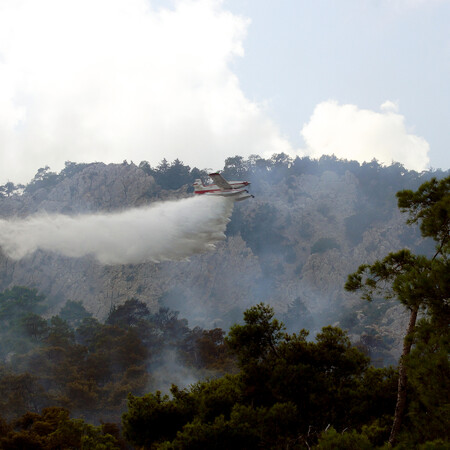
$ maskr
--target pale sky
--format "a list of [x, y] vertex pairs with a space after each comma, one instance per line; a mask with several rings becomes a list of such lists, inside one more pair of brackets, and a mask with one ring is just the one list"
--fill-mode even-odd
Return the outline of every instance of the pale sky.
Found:
[[397, 161], [412, 169], [450, 168], [450, 0], [177, 0], [0, 0], [0, 182], [28, 182], [40, 167], [47, 165], [59, 172], [65, 161], [92, 162], [148, 161], [155, 167], [164, 157], [202, 168], [221, 169], [227, 156], [258, 154], [265, 157], [282, 152], [295, 156], [330, 154], [362, 162], [375, 158], [386, 164]]

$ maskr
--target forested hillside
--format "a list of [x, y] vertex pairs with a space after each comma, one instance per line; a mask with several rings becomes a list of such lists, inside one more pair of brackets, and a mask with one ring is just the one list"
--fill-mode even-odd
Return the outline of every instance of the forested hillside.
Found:
[[[216, 448], [384, 448], [386, 442], [397, 448], [448, 448], [449, 394], [449, 215], [450, 178], [439, 172], [415, 173], [396, 165], [381, 167], [376, 161], [362, 165], [325, 156], [318, 161], [276, 155], [270, 160], [229, 158], [222, 173], [229, 179], [248, 179], [256, 198], [236, 205], [227, 230], [227, 238], [212, 252], [191, 257], [189, 261], [104, 266], [92, 257], [70, 258], [39, 250], [22, 260], [1, 259], [0, 448]], [[164, 162], [154, 170], [148, 163], [113, 165], [68, 163], [59, 175], [44, 167], [28, 186], [3, 185], [0, 200], [2, 219], [45, 211], [71, 213], [119, 210], [189, 196], [191, 181], [207, 174], [178, 162]]]
[[[426, 253], [431, 248], [415, 229], [406, 226], [395, 204], [395, 191], [406, 188], [415, 188], [433, 175], [440, 177], [445, 173], [408, 171], [398, 164], [385, 167], [375, 162], [361, 164], [325, 156], [318, 160], [303, 158], [292, 159], [282, 154], [267, 160], [255, 156], [246, 160], [238, 156], [226, 160], [222, 173], [227, 179], [249, 179], [255, 199], [236, 204], [227, 231], [227, 241], [218, 244], [215, 252], [191, 257], [189, 261], [104, 266], [92, 258], [69, 258], [39, 250], [26, 259], [15, 261], [0, 255], [0, 290], [18, 285], [36, 288], [48, 298], [51, 313], [56, 314], [66, 300], [81, 301], [88, 311], [103, 320], [112, 308], [132, 298], [142, 301], [155, 313], [162, 305], [175, 310], [193, 326], [226, 328], [241, 319], [244, 309], [261, 301], [271, 304], [290, 332], [304, 327], [315, 333], [328, 324], [338, 324], [349, 331], [353, 341], [360, 341], [378, 365], [393, 363], [399, 357], [404, 317], [397, 305], [374, 302], [368, 305], [343, 289], [346, 276], [361, 263], [374, 260], [389, 251], [404, 247]], [[1, 187], [0, 212], [2, 218], [27, 216], [38, 212], [71, 214], [122, 210], [166, 200], [191, 196], [193, 182], [197, 177], [207, 181], [207, 173], [177, 161], [170, 163], [164, 161], [154, 169], [146, 162], [115, 165], [67, 163], [65, 169], [56, 174], [43, 167], [26, 187], [9, 183]]]

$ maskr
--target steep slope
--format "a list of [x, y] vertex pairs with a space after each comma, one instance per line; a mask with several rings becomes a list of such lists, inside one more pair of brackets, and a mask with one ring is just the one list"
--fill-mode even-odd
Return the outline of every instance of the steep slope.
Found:
[[[337, 323], [350, 330], [355, 341], [359, 340], [373, 356], [389, 362], [397, 356], [404, 318], [398, 306], [381, 302], [374, 307], [345, 292], [343, 288], [347, 275], [364, 262], [370, 262], [394, 250], [407, 246], [426, 249], [415, 231], [407, 228], [395, 205], [395, 192], [400, 189], [418, 186], [429, 174], [408, 173], [398, 165], [384, 168], [375, 163], [365, 165], [333, 159], [309, 160], [254, 160], [245, 162], [241, 159], [225, 165], [224, 174], [235, 179], [250, 179], [256, 199], [237, 204], [227, 230], [227, 240], [217, 245], [216, 252], [192, 256], [189, 261], [103, 266], [91, 257], [75, 259], [38, 251], [24, 260], [14, 261], [0, 254], [0, 290], [19, 284], [34, 287], [48, 296], [56, 312], [67, 299], [81, 300], [89, 311], [103, 318], [113, 306], [133, 297], [144, 301], [154, 310], [163, 305], [176, 309], [194, 325], [227, 327], [241, 318], [241, 312], [250, 305], [263, 301], [272, 304], [291, 331], [304, 327], [314, 332], [327, 323]], [[5, 194], [0, 199], [0, 218], [23, 217], [42, 211], [69, 214], [120, 210], [147, 205], [162, 200], [188, 197], [189, 183], [182, 186], [167, 183], [168, 168], [151, 169], [146, 162], [138, 166], [124, 162], [119, 165], [98, 163], [79, 165], [69, 163], [61, 174], [53, 174], [44, 168], [22, 192]], [[184, 170], [183, 181], [205, 174], [176, 162], [170, 167]], [[162, 189], [165, 184], [179, 189]], [[182, 178], [172, 174], [171, 182]]]

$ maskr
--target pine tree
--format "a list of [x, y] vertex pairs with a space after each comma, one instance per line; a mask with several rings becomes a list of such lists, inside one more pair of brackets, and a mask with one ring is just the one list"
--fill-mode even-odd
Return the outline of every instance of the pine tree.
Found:
[[432, 238], [436, 244], [436, 251], [432, 257], [416, 255], [405, 249], [389, 254], [382, 260], [369, 265], [361, 265], [355, 273], [349, 275], [345, 288], [350, 291], [362, 291], [362, 297], [370, 301], [376, 296], [381, 294], [386, 298], [397, 298], [411, 314], [404, 341], [403, 350], [399, 363], [399, 375], [397, 400], [389, 442], [392, 446], [397, 440], [406, 408], [407, 370], [406, 362], [414, 341], [417, 317], [420, 310], [432, 321], [444, 327], [448, 327], [449, 320], [450, 276], [450, 176], [439, 181], [435, 178], [422, 184], [416, 192], [404, 190], [397, 193], [398, 205], [401, 211], [409, 214], [408, 224], [419, 224], [421, 233], [424, 238]]

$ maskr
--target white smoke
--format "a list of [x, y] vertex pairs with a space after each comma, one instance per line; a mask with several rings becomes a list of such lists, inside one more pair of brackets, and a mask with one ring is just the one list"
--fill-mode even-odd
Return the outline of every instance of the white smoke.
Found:
[[16, 259], [24, 258], [39, 249], [57, 253], [70, 257], [94, 256], [101, 264], [122, 264], [185, 259], [194, 254], [212, 250], [216, 242], [225, 238], [224, 232], [233, 208], [233, 201], [225, 198], [208, 196], [156, 203], [148, 207], [133, 209], [118, 213], [81, 215], [76, 216], [39, 214], [24, 219], [0, 220], [0, 245], [7, 256]]

